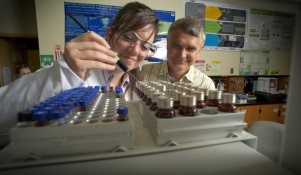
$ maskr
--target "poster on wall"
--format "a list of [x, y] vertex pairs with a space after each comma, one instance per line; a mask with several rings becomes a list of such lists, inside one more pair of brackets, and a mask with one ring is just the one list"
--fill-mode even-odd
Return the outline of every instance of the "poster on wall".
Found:
[[250, 15], [248, 37], [248, 49], [267, 50], [289, 50], [292, 45], [293, 32], [294, 24], [294, 14], [290, 13], [279, 12], [263, 10], [255, 9], [250, 9]]
[[206, 34], [206, 39], [204, 47], [205, 50], [229, 50], [236, 51], [240, 50], [244, 47], [246, 30], [246, 8], [242, 7], [231, 6], [227, 4], [215, 3], [197, 1], [183, 0], [183, 11], [185, 17], [193, 17], [199, 19], [203, 24], [205, 28]]
[[239, 71], [240, 75], [267, 75], [269, 66], [269, 61], [270, 51], [265, 50], [242, 50], [240, 54], [240, 67]]
[[[64, 2], [65, 12], [65, 42], [69, 42], [73, 38], [77, 37], [85, 32], [68, 14], [72, 14], [78, 21], [90, 31], [93, 31], [104, 37], [105, 36], [107, 27], [110, 26], [115, 16], [121, 7], [117, 6], [97, 4], [78, 3], [68, 2]], [[154, 10], [155, 14], [157, 15], [160, 20], [161, 26], [159, 33], [156, 39], [156, 41], [166, 40], [167, 31], [171, 23], [175, 21], [175, 12], [173, 11]]]

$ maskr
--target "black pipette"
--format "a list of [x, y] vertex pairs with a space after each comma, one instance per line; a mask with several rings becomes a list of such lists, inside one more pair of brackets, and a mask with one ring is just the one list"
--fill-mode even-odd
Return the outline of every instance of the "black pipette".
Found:
[[[117, 56], [114, 58], [118, 61], [117, 62], [116, 64], [125, 72], [127, 72], [129, 68], [121, 61], [120, 60], [118, 56]], [[71, 14], [68, 15], [82, 28], [85, 32], [89, 32], [89, 30], [83, 25]], [[128, 72], [136, 81], [138, 81], [132, 74]]]

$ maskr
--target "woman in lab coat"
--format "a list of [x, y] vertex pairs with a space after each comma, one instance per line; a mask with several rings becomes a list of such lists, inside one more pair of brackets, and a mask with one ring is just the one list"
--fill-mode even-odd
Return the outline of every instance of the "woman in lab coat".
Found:
[[156, 50], [152, 44], [159, 30], [159, 20], [152, 10], [147, 6], [138, 2], [132, 2], [125, 5], [118, 13], [113, 21], [111, 26], [107, 28], [106, 38], [103, 38], [97, 34], [91, 31], [84, 34], [72, 40], [66, 44], [65, 51], [54, 64], [50, 67], [28, 75], [13, 82], [6, 86], [0, 88], [0, 137], [7, 136], [9, 129], [15, 125], [17, 121], [17, 113], [51, 97], [56, 95], [61, 92], [72, 88], [84, 86], [122, 86], [127, 101], [133, 99], [133, 89], [135, 84], [131, 77], [117, 66], [115, 57], [117, 54], [120, 59], [129, 69], [132, 74], [136, 75], [136, 69], [149, 54], [153, 54]]

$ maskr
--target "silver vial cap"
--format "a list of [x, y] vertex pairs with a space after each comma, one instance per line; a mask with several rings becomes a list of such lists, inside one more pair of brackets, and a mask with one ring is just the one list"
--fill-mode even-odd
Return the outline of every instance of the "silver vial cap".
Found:
[[234, 104], [236, 101], [236, 94], [232, 93], [223, 93], [222, 95], [221, 102], [223, 103]]
[[173, 98], [163, 95], [164, 96], [160, 95], [162, 96], [158, 96], [157, 99], [157, 107], [163, 109], [168, 109], [173, 108]]
[[183, 95], [181, 98], [181, 102], [180, 102], [182, 106], [185, 106], [192, 107], [196, 106], [196, 96], [194, 95]]
[[151, 98], [152, 93], [157, 92], [158, 92], [158, 90], [153, 88], [152, 89], [148, 89], [147, 92], [146, 96], [147, 94], [147, 98]]
[[157, 86], [157, 89], [161, 92], [165, 92], [166, 90], [166, 85], [161, 84]]
[[222, 91], [218, 90], [209, 90], [209, 99], [221, 99], [221, 97]]
[[182, 96], [183, 95], [184, 95], [186, 94], [180, 91], [174, 91], [173, 96], [174, 101], [180, 101]]
[[157, 102], [157, 100], [158, 96], [163, 95], [165, 94], [162, 92], [154, 92], [153, 94], [152, 92], [151, 102]]
[[193, 96], [194, 94], [196, 96], [196, 100], [199, 101], [200, 100], [204, 100], [204, 92], [202, 91], [198, 91], [194, 90], [193, 92]]
[[207, 88], [199, 88], [199, 91], [203, 91], [205, 96], [209, 96], [209, 89]]

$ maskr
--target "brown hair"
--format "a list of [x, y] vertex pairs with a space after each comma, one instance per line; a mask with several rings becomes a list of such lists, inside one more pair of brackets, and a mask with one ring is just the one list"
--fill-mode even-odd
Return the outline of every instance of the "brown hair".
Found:
[[[115, 17], [110, 27], [112, 32], [110, 36], [118, 35], [117, 36], [118, 39], [122, 34], [127, 32], [131, 30], [135, 31], [140, 29], [146, 26], [147, 25], [151, 24], [153, 31], [151, 35], [150, 34], [151, 37], [153, 33], [155, 37], [156, 37], [159, 31], [160, 26], [159, 21], [159, 19], [151, 8], [139, 2], [130, 2], [125, 5], [125, 6], [121, 8]], [[135, 88], [135, 79], [130, 76], [129, 78], [130, 80], [130, 98], [132, 101], [133, 97], [133, 92]], [[138, 80], [142, 79], [140, 73], [139, 68], [138, 68], [131, 70], [130, 73], [135, 76]], [[109, 42], [112, 47], [116, 43], [113, 43], [113, 37], [110, 37]]]
[[23, 68], [27, 68], [30, 69], [28, 65], [27, 64], [24, 64], [16, 66], [16, 74], [19, 75], [20, 74], [20, 70]]

